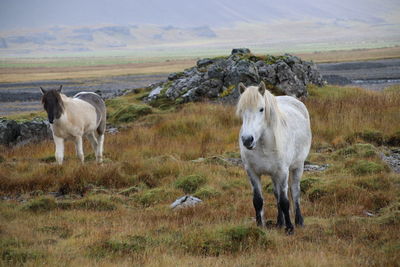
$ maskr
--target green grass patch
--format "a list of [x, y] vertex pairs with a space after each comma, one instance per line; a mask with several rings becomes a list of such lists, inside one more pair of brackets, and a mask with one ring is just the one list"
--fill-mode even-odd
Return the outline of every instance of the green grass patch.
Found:
[[59, 226], [54, 225], [50, 226], [44, 226], [38, 229], [39, 232], [45, 233], [58, 236], [60, 238], [65, 239], [71, 236], [72, 235], [72, 231], [69, 227], [65, 226]]
[[39, 197], [41, 198], [33, 199], [31, 200], [22, 207], [23, 210], [35, 212], [42, 212], [54, 210], [56, 207], [57, 209], [57, 205], [54, 199], [53, 198], [45, 197]]
[[268, 239], [265, 231], [257, 227], [253, 226], [237, 225], [239, 226], [231, 226], [220, 228], [216, 230], [203, 230], [201, 231], [188, 233], [182, 240], [182, 246], [184, 250], [192, 254], [206, 256], [218, 256], [222, 254], [230, 254], [243, 252], [256, 247], [266, 248], [271, 246], [272, 242]]
[[127, 236], [120, 240], [106, 240], [102, 241], [97, 244], [93, 245], [88, 248], [90, 257], [101, 258], [109, 256], [122, 256], [131, 254], [135, 253], [139, 253], [144, 251], [148, 245], [152, 243], [151, 239], [147, 237], [139, 235], [132, 236]]
[[208, 180], [204, 177], [200, 175], [188, 175], [190, 176], [185, 176], [178, 179], [175, 183], [175, 187], [181, 189], [187, 194], [191, 194], [195, 192], [200, 186], [204, 185], [207, 181]]
[[360, 94], [363, 90], [359, 88], [347, 87], [335, 86], [331, 86], [333, 85], [320, 87], [310, 84], [307, 87], [309, 93], [309, 97], [312, 98], [318, 98], [322, 100], [327, 100], [329, 99], [333, 101], [340, 99], [340, 98], [355, 97]]
[[109, 196], [97, 195], [93, 195], [95, 196], [89, 196], [77, 201], [73, 202], [65, 202], [60, 204], [59, 207], [63, 208], [64, 209], [76, 209], [92, 211], [112, 211], [117, 209], [117, 206], [110, 200]]
[[135, 197], [139, 204], [143, 206], [147, 207], [164, 202], [167, 200], [172, 200], [174, 196], [176, 196], [175, 192], [164, 188], [154, 188], [152, 189], [145, 190], [143, 191], [138, 193]]
[[202, 199], [208, 199], [216, 197], [220, 195], [221, 194], [219, 191], [212, 187], [208, 186], [206, 186], [199, 188], [194, 194], [194, 196], [199, 198]]
[[37, 259], [44, 256], [42, 254], [25, 246], [29, 245], [15, 239], [5, 238], [0, 238], [0, 252], [1, 260], [0, 265], [9, 266], [23, 265], [29, 260]]
[[141, 117], [152, 113], [152, 108], [146, 105], [132, 104], [131, 105], [122, 107], [118, 109], [113, 113], [109, 115], [109, 117], [108, 121], [114, 124], [126, 123], [134, 121]]
[[352, 157], [368, 158], [375, 157], [377, 154], [377, 150], [373, 145], [369, 144], [356, 144], [351, 146], [350, 146], [337, 150], [334, 157], [335, 159], [339, 159], [343, 157], [349, 158]]
[[382, 164], [371, 161], [365, 160], [358, 160], [350, 163], [350, 167], [353, 174], [357, 176], [379, 173], [387, 171], [387, 168]]

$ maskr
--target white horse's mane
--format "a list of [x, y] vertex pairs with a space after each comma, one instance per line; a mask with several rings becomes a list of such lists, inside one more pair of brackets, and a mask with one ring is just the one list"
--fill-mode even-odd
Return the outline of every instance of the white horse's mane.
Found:
[[265, 106], [265, 119], [267, 123], [268, 127], [272, 129], [275, 139], [277, 152], [279, 153], [281, 152], [283, 131], [286, 126], [286, 117], [284, 113], [282, 113], [277, 103], [275, 96], [271, 94], [267, 89], [262, 96], [259, 92], [259, 87], [255, 86], [247, 87], [240, 97], [237, 107], [236, 112], [237, 116], [241, 116], [244, 110], [258, 108], [259, 98], [262, 97], [264, 98]]

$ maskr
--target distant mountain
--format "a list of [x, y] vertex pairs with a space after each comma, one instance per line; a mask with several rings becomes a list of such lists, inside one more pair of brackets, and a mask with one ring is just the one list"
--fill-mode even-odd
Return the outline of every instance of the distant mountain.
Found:
[[319, 50], [341, 46], [356, 47], [400, 44], [400, 6], [397, 0], [355, 0], [351, 1], [341, 0], [316, 1], [312, 0], [217, 0], [188, 1], [176, 0], [167, 1], [157, 0], [120, 0], [54, 1], [50, 0], [34, 1], [21, 0], [23, 4], [19, 1], [3, 0], [0, 3], [0, 57], [27, 55], [48, 55], [80, 52], [135, 51], [181, 51], [185, 49], [198, 51], [208, 49], [229, 48], [233, 46], [251, 46], [255, 52], [259, 48], [282, 49]]

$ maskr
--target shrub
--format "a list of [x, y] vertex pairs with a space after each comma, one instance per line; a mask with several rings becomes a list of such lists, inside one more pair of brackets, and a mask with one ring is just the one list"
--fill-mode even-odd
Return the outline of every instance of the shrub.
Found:
[[188, 176], [182, 177], [178, 179], [175, 183], [175, 186], [180, 189], [182, 189], [185, 193], [189, 194], [193, 193], [201, 186], [205, 184], [207, 180], [205, 177], [198, 175], [190, 175]]

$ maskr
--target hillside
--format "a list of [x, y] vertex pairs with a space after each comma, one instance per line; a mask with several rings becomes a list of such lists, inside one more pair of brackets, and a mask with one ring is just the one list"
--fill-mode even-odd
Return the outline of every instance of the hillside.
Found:
[[232, 1], [203, 1], [191, 3], [185, 3], [181, 1], [115, 1], [111, 4], [107, 1], [100, 3], [93, 1], [71, 1], [64, 3], [57, 3], [52, 1], [30, 2], [17, 2], [7, 0], [0, 2], [0, 57], [5, 58], [13, 57], [86, 56], [124, 55], [147, 56], [188, 56], [209, 54], [218, 55], [223, 51], [232, 47], [248, 46], [254, 51], [266, 53], [285, 52], [323, 51], [337, 49], [372, 48], [399, 45], [399, 7], [397, 2], [392, 0], [376, 1], [331, 1], [317, 2], [309, 0], [297, 1], [270, 1], [254, 0], [250, 2]]
[[[62, 262], [66, 265], [110, 265], [185, 266], [189, 265], [218, 266], [270, 265], [279, 266], [354, 266], [367, 265], [394, 266], [399, 262], [400, 174], [395, 174], [383, 160], [381, 154], [390, 155], [400, 145], [398, 124], [400, 99], [399, 88], [395, 87], [382, 92], [372, 92], [355, 88], [326, 86], [322, 88], [311, 87], [305, 103], [310, 111], [313, 135], [312, 150], [307, 161], [328, 167], [325, 171], [305, 172], [301, 186], [305, 228], [296, 228], [294, 236], [285, 236], [284, 231], [271, 227], [260, 229], [255, 226], [251, 190], [242, 167], [234, 165], [230, 159], [239, 158], [237, 139], [241, 121], [234, 116], [234, 107], [207, 103], [191, 103], [163, 110], [143, 105], [140, 100], [149, 92], [139, 91], [107, 101], [109, 120], [121, 127], [119, 133], [107, 135], [105, 141], [105, 163], [99, 166], [94, 162], [89, 145], [85, 143], [86, 163], [82, 166], [75, 158], [72, 144], [68, 144], [66, 150], [66, 164], [60, 167], [54, 164], [53, 144], [49, 141], [12, 148], [0, 147], [0, 246], [1, 264], [56, 265]], [[269, 178], [263, 177], [263, 185], [266, 202], [265, 213], [270, 226], [275, 222], [276, 212], [275, 203]], [[189, 193], [202, 199], [203, 203], [192, 208], [173, 211], [169, 206], [176, 198]]]

